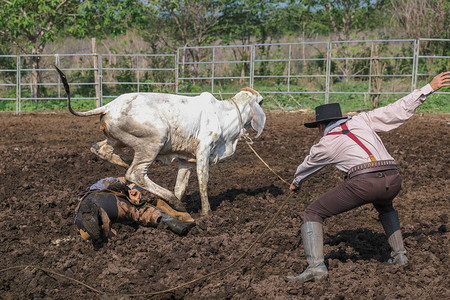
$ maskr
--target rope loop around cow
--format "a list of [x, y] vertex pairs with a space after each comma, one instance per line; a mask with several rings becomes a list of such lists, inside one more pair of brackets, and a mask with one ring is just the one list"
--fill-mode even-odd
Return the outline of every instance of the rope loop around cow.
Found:
[[[54, 275], [67, 280], [72, 281], [100, 295], [116, 297], [124, 297], [155, 296], [171, 292], [189, 285], [221, 273], [232, 268], [234, 266], [245, 257], [250, 250], [254, 247], [256, 243], [260, 241], [270, 227], [294, 194], [290, 193], [278, 208], [275, 213], [259, 235], [245, 251], [234, 261], [228, 265], [218, 270], [209, 273], [192, 280], [171, 288], [159, 291], [147, 293], [123, 294], [112, 294], [101, 291], [90, 286], [78, 280], [38, 266], [26, 265], [14, 266], [2, 269], [0, 269], [0, 273], [10, 270], [17, 269], [25, 269], [30, 268], [40, 270], [46, 273]], [[231, 99], [232, 103], [235, 105], [238, 112], [240, 123], [242, 128], [242, 132], [241, 136], [243, 136], [248, 146], [263, 164], [284, 183], [289, 185], [291, 184], [284, 179], [265, 162], [251, 145], [253, 142], [245, 131], [241, 113], [237, 105], [233, 99]]]

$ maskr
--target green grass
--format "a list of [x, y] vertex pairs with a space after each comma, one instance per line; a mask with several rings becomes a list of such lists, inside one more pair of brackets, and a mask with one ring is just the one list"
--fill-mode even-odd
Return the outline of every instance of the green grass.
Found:
[[436, 113], [450, 113], [450, 95], [448, 94], [434, 94], [430, 96], [429, 96], [425, 102], [420, 106], [418, 110], [419, 112]]
[[[261, 92], [264, 98], [264, 103], [263, 108], [267, 110], [291, 110], [308, 109], [312, 110], [317, 106], [325, 103], [325, 96], [322, 92], [317, 94], [311, 93], [307, 94], [264, 93], [263, 91], [275, 90], [286, 91], [285, 86], [275, 84], [255, 88]], [[374, 108], [370, 101], [369, 95], [355, 94], [351, 94], [351, 92], [363, 92], [368, 83], [362, 82], [360, 84], [353, 82], [339, 82], [332, 85], [332, 91], [341, 91], [350, 92], [347, 94], [329, 94], [329, 103], [337, 102], [340, 103], [344, 113], [351, 111], [369, 110]], [[67, 110], [67, 100], [39, 100], [37, 101], [25, 100], [21, 102], [21, 112], [27, 112]], [[437, 113], [450, 113], [450, 95], [446, 94], [433, 94], [427, 98], [427, 101], [419, 107], [418, 112]], [[241, 84], [237, 82], [231, 82], [214, 88], [217, 99], [228, 99], [235, 93], [240, 90]], [[78, 111], [83, 111], [95, 108], [95, 100], [91, 99], [75, 99], [83, 96], [75, 94], [72, 97], [72, 107]], [[200, 93], [204, 91], [211, 91], [211, 86], [207, 84], [189, 84], [179, 91], [181, 92]], [[15, 100], [0, 100], [0, 111], [15, 112], [16, 108]], [[297, 86], [291, 85], [291, 90], [300, 91], [304, 92], [318, 90], [317, 83], [308, 85], [300, 83]], [[378, 107], [384, 106], [397, 100], [405, 95], [382, 95]], [[102, 103], [106, 104], [115, 98], [104, 98]], [[443, 92], [449, 92], [450, 88], [442, 89]], [[162, 90], [159, 92], [172, 92]]]
[[[50, 111], [67, 110], [67, 100], [39, 100], [37, 101], [25, 100], [21, 102], [21, 112], [29, 112]], [[72, 100], [72, 107], [76, 110], [87, 110], [95, 108], [95, 100], [82, 99], [78, 100]], [[16, 108], [16, 104], [15, 101], [0, 101], [0, 111], [11, 112], [15, 112]]]

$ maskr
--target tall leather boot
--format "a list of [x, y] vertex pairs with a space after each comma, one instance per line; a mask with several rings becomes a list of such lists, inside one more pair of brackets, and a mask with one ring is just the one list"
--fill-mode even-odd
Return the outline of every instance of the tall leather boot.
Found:
[[181, 236], [185, 236], [189, 231], [191, 228], [195, 226], [195, 223], [193, 222], [184, 221], [170, 217], [170, 219], [164, 219], [163, 217], [163, 221], [168, 227], [171, 231]]
[[408, 264], [408, 260], [406, 256], [406, 250], [404, 246], [402, 235], [401, 233], [399, 220], [397, 211], [396, 210], [390, 212], [379, 215], [380, 220], [385, 232], [388, 239], [388, 242], [392, 249], [391, 258], [387, 261], [390, 263], [405, 266]]
[[307, 222], [302, 225], [301, 231], [305, 255], [308, 263], [308, 266], [306, 270], [298, 276], [288, 276], [287, 279], [290, 280], [297, 280], [303, 282], [311, 281], [312, 280], [316, 281], [325, 280], [328, 276], [328, 271], [324, 263], [323, 246], [323, 239], [322, 224], [318, 222]]
[[190, 222], [194, 222], [195, 221], [188, 212], [181, 212], [174, 209], [164, 201], [161, 199], [157, 199], [154, 204], [158, 209], [165, 213], [173, 218], [175, 218], [184, 221]]
[[138, 219], [137, 221], [141, 224], [145, 226], [157, 226], [160, 222], [162, 218], [162, 215], [160, 211], [155, 207], [149, 204], [145, 204], [142, 208], [138, 210]]
[[181, 236], [183, 236], [187, 234], [191, 228], [195, 226], [195, 222], [184, 221], [171, 216], [165, 212], [161, 211], [162, 216], [161, 221], [162, 223], [166, 224], [169, 229], [173, 232]]

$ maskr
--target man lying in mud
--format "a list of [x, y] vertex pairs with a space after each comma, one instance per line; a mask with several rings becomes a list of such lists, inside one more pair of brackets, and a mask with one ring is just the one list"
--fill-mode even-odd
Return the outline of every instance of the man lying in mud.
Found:
[[345, 180], [338, 186], [322, 195], [305, 209], [304, 216], [304, 223], [301, 228], [302, 238], [305, 254], [308, 264], [306, 270], [298, 276], [289, 276], [288, 279], [302, 282], [324, 280], [328, 277], [328, 270], [324, 263], [323, 246], [323, 221], [328, 218], [342, 213], [363, 205], [371, 203], [379, 213], [379, 218], [386, 234], [388, 242], [392, 249], [390, 262], [404, 267], [408, 264], [397, 211], [393, 208], [393, 201], [401, 188], [401, 179], [395, 160], [386, 149], [377, 133], [391, 131], [400, 126], [413, 116], [417, 108], [425, 101], [427, 97], [441, 88], [450, 86], [450, 72], [445, 72], [434, 77], [430, 83], [389, 105], [366, 112], [361, 113], [353, 117], [343, 117], [339, 103], [331, 103], [316, 107], [316, 121], [303, 124], [309, 128], [318, 128], [318, 132], [321, 137], [320, 141], [310, 149], [310, 153], [297, 168], [290, 190], [297, 192], [305, 180], [330, 163], [346, 173]]
[[180, 236], [185, 235], [195, 225], [194, 220], [188, 213], [176, 211], [162, 200], [156, 200], [153, 205], [142, 200], [141, 188], [133, 184], [127, 184], [124, 177], [109, 177], [100, 180], [90, 187], [79, 196], [79, 202], [75, 211], [73, 222], [84, 240], [91, 239], [95, 247], [100, 246], [116, 234], [115, 230], [111, 228], [112, 223], [132, 224], [133, 223], [145, 226], [157, 227], [159, 223], [164, 223], [172, 231]]

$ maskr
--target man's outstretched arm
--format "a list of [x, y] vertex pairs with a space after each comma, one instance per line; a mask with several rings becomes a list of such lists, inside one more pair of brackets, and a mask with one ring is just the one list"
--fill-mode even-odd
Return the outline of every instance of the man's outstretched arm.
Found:
[[362, 113], [354, 118], [362, 117], [370, 126], [375, 132], [385, 132], [396, 128], [404, 123], [415, 114], [417, 108], [425, 101], [427, 97], [441, 88], [450, 86], [450, 72], [446, 71], [434, 77], [431, 82], [420, 89], [415, 90], [408, 95], [386, 106], [375, 109], [367, 113]]

